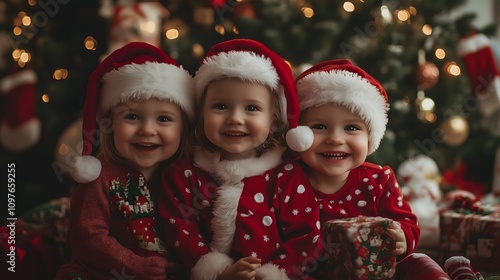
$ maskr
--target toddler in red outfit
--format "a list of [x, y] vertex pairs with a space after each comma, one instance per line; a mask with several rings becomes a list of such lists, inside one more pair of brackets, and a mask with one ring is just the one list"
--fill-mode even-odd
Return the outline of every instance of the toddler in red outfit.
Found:
[[[72, 196], [70, 214], [69, 239], [72, 252], [71, 262], [61, 267], [55, 279], [74, 279], [103, 280], [127, 278], [150, 280], [165, 280], [173, 265], [167, 259], [167, 253], [157, 230], [155, 215], [155, 189], [157, 177], [156, 173], [164, 164], [177, 158], [184, 153], [188, 130], [188, 121], [194, 114], [192, 76], [158, 48], [142, 42], [133, 42], [110, 54], [90, 76], [84, 108], [83, 136], [84, 144], [83, 156], [77, 158], [71, 174], [79, 183]], [[97, 151], [97, 157], [92, 156]]]
[[[320, 208], [321, 223], [331, 220], [361, 216], [383, 217], [393, 220], [387, 231], [389, 236], [395, 240], [396, 244], [393, 253], [397, 255], [397, 259], [401, 259], [413, 253], [417, 247], [420, 233], [416, 217], [402, 196], [401, 189], [393, 170], [389, 167], [366, 162], [366, 157], [377, 149], [384, 134], [388, 120], [387, 113], [389, 109], [387, 92], [378, 81], [363, 70], [344, 58], [318, 63], [297, 77], [296, 82], [301, 110], [300, 125], [307, 126], [312, 130], [314, 137], [312, 146], [299, 154], [315, 192]], [[447, 276], [441, 268], [442, 275]], [[406, 262], [413, 258], [405, 258]], [[424, 259], [420, 255], [419, 260]]]
[[192, 279], [269, 279], [275, 280], [295, 278], [308, 279], [305, 273], [309, 266], [321, 252], [321, 243], [319, 239], [319, 211], [312, 188], [304, 171], [296, 161], [282, 161], [286, 133], [287, 143], [297, 150], [309, 144], [301, 141], [301, 127], [297, 127], [299, 111], [295, 85], [291, 70], [284, 60], [261, 43], [245, 39], [236, 39], [217, 44], [211, 48], [195, 75], [195, 86], [199, 114], [195, 129], [196, 145], [193, 162], [175, 163], [172, 168], [176, 171], [164, 174], [159, 200], [159, 211], [162, 218], [167, 241], [182, 261], [190, 270]]

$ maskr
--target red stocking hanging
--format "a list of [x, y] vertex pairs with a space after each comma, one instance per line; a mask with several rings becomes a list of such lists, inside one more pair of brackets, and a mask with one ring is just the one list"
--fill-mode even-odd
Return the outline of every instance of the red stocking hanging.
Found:
[[490, 40], [483, 34], [474, 34], [470, 36], [462, 39], [458, 43], [457, 53], [461, 58], [465, 64], [467, 69], [473, 93], [477, 98], [480, 112], [487, 118], [500, 109], [500, 76], [492, 50]]
[[0, 80], [0, 93], [5, 96], [6, 103], [6, 110], [0, 120], [0, 145], [9, 151], [18, 152], [30, 148], [38, 142], [41, 132], [41, 124], [39, 119], [36, 115], [35, 106], [35, 86], [37, 79], [35, 72], [30, 69], [25, 69], [5, 77]]

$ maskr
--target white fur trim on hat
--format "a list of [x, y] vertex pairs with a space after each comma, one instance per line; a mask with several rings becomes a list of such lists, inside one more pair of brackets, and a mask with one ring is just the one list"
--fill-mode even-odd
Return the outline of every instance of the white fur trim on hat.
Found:
[[216, 252], [211, 252], [201, 257], [191, 271], [191, 280], [206, 279], [216, 279], [218, 275], [222, 273], [226, 267], [230, 266], [234, 261], [226, 255], [222, 253]]
[[102, 167], [101, 163], [98, 159], [93, 156], [79, 156], [75, 158], [75, 166], [71, 169], [70, 173], [72, 177], [76, 182], [81, 183], [88, 183], [93, 181], [99, 177]]
[[207, 86], [213, 81], [223, 77], [232, 78], [237, 78], [245, 81], [264, 85], [277, 92], [279, 97], [279, 105], [283, 122], [288, 124], [287, 113], [287, 100], [282, 86], [279, 82], [279, 77], [275, 68], [269, 58], [247, 51], [229, 51], [207, 57], [196, 73], [194, 78], [195, 84], [196, 97], [199, 102]]
[[359, 115], [365, 122], [369, 130], [369, 143], [368, 154], [373, 153], [378, 147], [384, 135], [388, 119], [387, 115], [388, 105], [379, 90], [367, 80], [355, 73], [343, 70], [333, 70], [329, 72], [323, 71], [314, 72], [297, 81], [297, 87], [300, 103], [301, 111], [314, 107], [330, 103], [338, 104], [346, 107], [354, 113]]
[[99, 114], [102, 116], [105, 112], [119, 103], [133, 98], [138, 99], [144, 99], [157, 98], [161, 100], [168, 100], [180, 106], [191, 119], [194, 115], [194, 106], [192, 96], [193, 92], [192, 77], [189, 72], [175, 65], [148, 61], [142, 64], [131, 63], [109, 72], [104, 75], [102, 79], [103, 83], [99, 106]]
[[279, 84], [279, 78], [275, 68], [270, 59], [248, 51], [229, 51], [207, 57], [196, 73], [195, 78], [195, 86], [197, 98], [201, 98], [201, 96], [207, 86], [211, 82], [222, 77], [235, 78], [254, 83], [258, 83], [269, 87], [274, 90], [278, 90]]

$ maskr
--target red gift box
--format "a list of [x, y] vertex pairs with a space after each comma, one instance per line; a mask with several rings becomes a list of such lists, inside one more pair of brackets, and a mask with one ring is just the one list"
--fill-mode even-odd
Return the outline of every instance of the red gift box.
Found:
[[387, 235], [386, 230], [393, 220], [380, 217], [365, 217], [361, 217], [333, 220], [324, 223], [322, 229], [323, 238], [325, 245], [325, 261], [323, 269], [324, 271], [324, 279], [394, 279], [395, 274], [396, 256], [392, 251], [395, 249], [395, 240]]
[[500, 205], [495, 206], [482, 206], [480, 210], [476, 212], [461, 208], [453, 209], [445, 209], [440, 212], [440, 261], [443, 262], [451, 256], [464, 256], [470, 260], [472, 267], [478, 270], [491, 271], [497, 271], [500, 264]]

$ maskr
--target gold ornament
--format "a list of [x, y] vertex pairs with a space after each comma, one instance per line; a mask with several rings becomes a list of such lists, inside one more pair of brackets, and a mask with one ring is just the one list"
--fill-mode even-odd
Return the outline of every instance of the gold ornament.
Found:
[[442, 138], [444, 142], [450, 146], [457, 147], [464, 143], [468, 137], [469, 133], [469, 126], [465, 118], [461, 116], [455, 115], [457, 116], [453, 116], [442, 123], [440, 127], [442, 134]]

